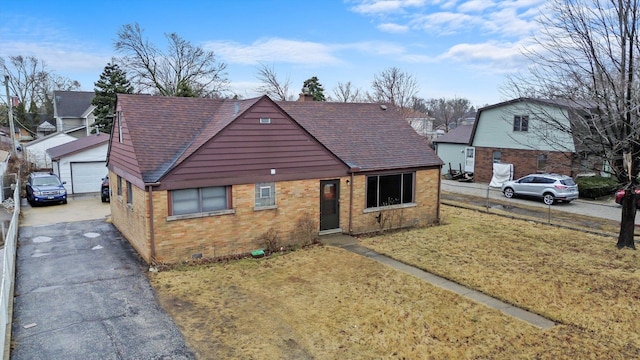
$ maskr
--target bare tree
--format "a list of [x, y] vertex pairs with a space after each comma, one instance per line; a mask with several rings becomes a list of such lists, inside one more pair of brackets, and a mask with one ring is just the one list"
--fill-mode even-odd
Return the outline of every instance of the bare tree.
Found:
[[269, 96], [275, 100], [287, 101], [293, 98], [289, 91], [290, 85], [290, 78], [288, 77], [283, 81], [279, 79], [273, 66], [270, 67], [264, 64], [259, 65], [257, 78], [263, 84], [255, 91]]
[[634, 222], [636, 210], [634, 189], [638, 186], [638, 174], [640, 167], [640, 122], [639, 95], [640, 85], [637, 64], [640, 47], [638, 23], [640, 16], [638, 0], [552, 0], [546, 13], [541, 18], [541, 33], [536, 39], [536, 46], [526, 53], [532, 61], [529, 73], [513, 77], [507, 90], [519, 96], [535, 96], [563, 101], [572, 109], [581, 109], [581, 111], [572, 111], [567, 118], [560, 121], [549, 116], [538, 116], [550, 130], [570, 134], [583, 154], [597, 155], [610, 165], [611, 173], [622, 183], [627, 184], [623, 203], [621, 224], [617, 246], [634, 248]]
[[168, 49], [166, 54], [143, 37], [143, 31], [137, 23], [122, 26], [117, 33], [117, 39], [114, 43], [116, 51], [124, 55], [119, 62], [126, 72], [132, 75], [132, 82], [137, 86], [139, 91], [146, 91], [150, 90], [160, 95], [167, 96], [220, 97], [229, 87], [229, 82], [226, 71], [227, 65], [216, 61], [214, 52], [195, 46], [175, 33], [165, 34], [168, 42]]
[[[9, 91], [13, 97], [17, 97], [19, 102], [25, 104], [30, 104], [33, 102], [39, 107], [44, 105], [47, 100], [51, 98], [54, 90], [74, 90], [80, 88], [80, 83], [58, 75], [48, 69], [44, 61], [32, 56], [9, 56], [8, 61], [0, 57], [0, 64], [2, 67], [4, 74], [9, 75]], [[6, 103], [6, 99], [2, 98], [1, 102]]]
[[330, 97], [330, 101], [339, 102], [363, 102], [360, 89], [354, 87], [350, 81], [345, 83], [338, 82], [337, 87], [333, 88], [332, 92], [333, 92], [335, 98], [331, 99]]
[[372, 93], [367, 95], [371, 102], [389, 103], [403, 109], [410, 108], [412, 100], [420, 89], [415, 78], [411, 75], [400, 70], [399, 68], [391, 67], [375, 75], [372, 84]]
[[451, 126], [449, 125], [456, 123], [462, 116], [473, 108], [469, 100], [465, 98], [456, 98], [458, 97], [450, 99], [442, 98], [437, 99], [433, 98], [425, 101], [424, 106], [429, 114], [435, 118], [437, 125], [444, 124], [447, 132]]

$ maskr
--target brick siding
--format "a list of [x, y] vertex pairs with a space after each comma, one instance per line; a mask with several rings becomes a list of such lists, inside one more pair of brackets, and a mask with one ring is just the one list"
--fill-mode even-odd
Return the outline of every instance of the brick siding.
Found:
[[[153, 191], [153, 243], [156, 255], [152, 259], [149, 221], [151, 214], [148, 210], [148, 193], [134, 187], [134, 203], [132, 207], [126, 205], [126, 200], [118, 197], [111, 204], [113, 222], [147, 263], [152, 261], [172, 263], [188, 260], [194, 256], [210, 258], [246, 253], [264, 246], [263, 235], [271, 229], [275, 230], [282, 245], [292, 244], [300, 237], [299, 221], [306, 219], [313, 221], [317, 232], [319, 228], [319, 207], [320, 179], [276, 182], [276, 209], [254, 210], [255, 184], [232, 185], [232, 201], [234, 213], [176, 220], [168, 220], [168, 191]], [[382, 211], [386, 228], [430, 225], [438, 221], [439, 197], [439, 169], [417, 171], [415, 182], [415, 206], [371, 212], [364, 209], [366, 176], [347, 177], [340, 178], [340, 227], [344, 233], [349, 233], [349, 204], [353, 185], [352, 233], [357, 234], [378, 231], [381, 227], [376, 218]], [[116, 175], [112, 173], [110, 177], [115, 185]]]
[[[493, 152], [496, 150], [501, 151], [501, 163], [513, 164], [514, 168], [514, 179], [520, 178], [529, 174], [541, 172], [554, 173], [558, 173], [571, 176], [574, 176], [576, 171], [572, 162], [572, 154], [564, 152], [543, 151], [531, 150], [475, 147], [474, 182], [483, 183], [490, 183], [493, 173]], [[544, 170], [538, 170], [537, 157], [541, 154], [547, 154], [546, 167]]]

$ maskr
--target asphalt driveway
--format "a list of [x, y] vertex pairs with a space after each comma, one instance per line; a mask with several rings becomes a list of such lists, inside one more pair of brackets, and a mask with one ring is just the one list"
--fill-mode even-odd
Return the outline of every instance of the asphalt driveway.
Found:
[[[179, 329], [157, 303], [152, 289], [145, 274], [146, 267], [129, 244], [108, 220], [108, 204], [102, 204], [98, 195], [69, 199], [69, 204], [31, 208], [24, 202], [23, 215], [24, 223], [33, 225], [20, 227], [18, 243], [16, 278], [12, 332], [12, 345], [11, 359], [191, 359], [196, 358], [185, 344]], [[74, 221], [73, 213], [81, 214], [80, 221]]]

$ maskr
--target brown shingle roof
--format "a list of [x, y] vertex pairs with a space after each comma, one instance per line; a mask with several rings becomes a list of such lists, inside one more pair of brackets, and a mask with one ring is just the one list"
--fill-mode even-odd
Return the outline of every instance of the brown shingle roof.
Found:
[[403, 114], [394, 107], [387, 104], [385, 111], [380, 104], [365, 103], [308, 102], [276, 102], [279, 106], [331, 151], [352, 168], [358, 168], [362, 171], [419, 167], [440, 166], [442, 162], [421, 136], [417, 134], [404, 118]]
[[110, 137], [108, 134], [104, 134], [100, 133], [81, 138], [77, 140], [73, 141], [60, 145], [47, 149], [46, 151], [53, 160], [56, 160], [62, 157], [84, 150], [92, 148], [99, 145], [104, 144], [108, 142]]
[[447, 133], [442, 136], [436, 139], [432, 141], [435, 143], [443, 143], [466, 144], [470, 144], [472, 129], [473, 131], [473, 125], [461, 125], [451, 130]]
[[[419, 167], [440, 166], [442, 162], [405, 120], [391, 105], [388, 110], [382, 110], [379, 104], [311, 102], [275, 102], [315, 138], [349, 166], [363, 171]], [[123, 113], [123, 119], [130, 134], [144, 183], [157, 182], [178, 164], [187, 158], [244, 112], [264, 97], [244, 100], [162, 97], [156, 96], [118, 94], [118, 107]]]
[[169, 97], [141, 95], [132, 95], [118, 94], [117, 101], [117, 107], [123, 114], [124, 121], [129, 132], [144, 182], [155, 182], [178, 162], [182, 155], [191, 150], [199, 135], [213, 121], [220, 122], [224, 121], [230, 122], [233, 118], [219, 119], [214, 116], [222, 105], [229, 100]]

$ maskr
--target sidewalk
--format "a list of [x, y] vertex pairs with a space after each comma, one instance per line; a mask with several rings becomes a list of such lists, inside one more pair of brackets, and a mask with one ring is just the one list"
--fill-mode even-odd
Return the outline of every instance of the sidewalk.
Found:
[[513, 306], [502, 301], [454, 282], [412, 266], [405, 264], [367, 248], [359, 245], [357, 238], [342, 234], [322, 236], [320, 240], [323, 244], [342, 248], [346, 250], [369, 258], [398, 270], [414, 276], [433, 285], [453, 292], [468, 299], [482, 304], [488, 307], [499, 310], [505, 314], [513, 317], [544, 330], [552, 328], [555, 324], [554, 322], [541, 316]]

